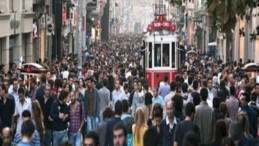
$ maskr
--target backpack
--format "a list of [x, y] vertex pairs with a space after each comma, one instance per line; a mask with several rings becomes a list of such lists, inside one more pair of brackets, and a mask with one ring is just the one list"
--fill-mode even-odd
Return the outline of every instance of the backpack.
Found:
[[127, 130], [128, 134], [132, 134], [132, 126], [134, 123], [134, 118], [130, 116], [130, 117], [125, 118], [123, 121], [124, 124]]

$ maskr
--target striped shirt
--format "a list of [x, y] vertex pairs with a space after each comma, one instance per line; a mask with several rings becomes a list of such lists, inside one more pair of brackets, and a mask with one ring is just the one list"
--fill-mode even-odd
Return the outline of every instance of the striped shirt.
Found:
[[[69, 133], [70, 135], [74, 133], [78, 132], [79, 129], [81, 125], [81, 121], [84, 120], [84, 116], [85, 114], [83, 106], [80, 106], [82, 105], [78, 102], [77, 106], [76, 107], [75, 111], [72, 111], [71, 104], [70, 107], [69, 113], [70, 115], [70, 120]], [[80, 107], [81, 109], [81, 116], [80, 113]]]
[[[32, 140], [30, 144], [32, 146], [41, 146], [39, 134], [37, 130], [35, 130], [34, 134], [34, 138]], [[16, 132], [14, 139], [14, 143], [18, 144], [18, 143], [22, 141], [20, 136], [20, 132]]]

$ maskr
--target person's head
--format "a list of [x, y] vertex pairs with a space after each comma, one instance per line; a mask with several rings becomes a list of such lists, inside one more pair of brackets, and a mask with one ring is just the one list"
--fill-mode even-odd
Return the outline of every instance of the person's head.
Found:
[[172, 81], [170, 84], [170, 89], [171, 91], [175, 91], [176, 85], [175, 81]]
[[230, 94], [231, 96], [235, 96], [236, 92], [236, 90], [234, 86], [231, 86], [230, 89]]
[[30, 88], [35, 90], [37, 87], [37, 82], [35, 78], [31, 78], [30, 81]]
[[200, 91], [201, 99], [204, 101], [206, 101], [208, 96], [208, 90], [206, 88], [202, 88]]
[[120, 82], [121, 81], [117, 80], [115, 82], [115, 88], [116, 90], [120, 90]]
[[195, 106], [200, 104], [201, 100], [200, 94], [195, 94], [193, 97], [193, 102]]
[[16, 92], [17, 91], [19, 86], [19, 82], [17, 78], [14, 78], [13, 81], [13, 90]]
[[49, 80], [51, 77], [51, 71], [47, 71], [46, 76], [46, 80]]
[[[85, 83], [83, 78], [80, 78], [79, 81], [79, 87], [81, 88], [85, 88]], [[106, 83], [106, 85], [107, 85], [107, 84]]]
[[24, 110], [22, 113], [22, 120], [23, 122], [27, 120], [31, 119], [31, 112], [28, 110]]
[[113, 145], [116, 146], [127, 146], [127, 130], [123, 123], [119, 122], [116, 124], [115, 125], [113, 129]]
[[107, 106], [103, 111], [103, 119], [105, 120], [110, 118], [114, 116], [114, 113], [111, 107], [109, 106]]
[[166, 74], [164, 77], [164, 81], [166, 84], [168, 80], [168, 76]]
[[161, 121], [163, 118], [163, 106], [162, 108], [161, 104], [157, 103], [155, 104], [154, 104], [152, 112], [152, 119], [157, 127], [158, 126], [159, 126]]
[[215, 126], [214, 135], [214, 139], [213, 137], [214, 141], [216, 140], [220, 140], [228, 136], [227, 126], [224, 120], [223, 119], [221, 120], [217, 120]]
[[125, 94], [129, 93], [128, 92], [129, 86], [126, 82], [123, 87]]
[[59, 102], [62, 104], [66, 104], [69, 93], [67, 91], [63, 90], [60, 92], [60, 94], [58, 98]]
[[243, 129], [241, 122], [238, 120], [233, 120], [230, 125], [229, 130], [229, 135], [233, 141], [235, 141], [239, 142], [241, 139], [243, 135], [244, 130]]
[[87, 78], [87, 85], [88, 89], [93, 89], [93, 85], [94, 81], [93, 78]]
[[123, 106], [122, 101], [118, 100], [115, 104], [115, 115], [119, 115], [120, 116], [121, 115], [123, 110]]
[[185, 115], [191, 117], [192, 120], [194, 118], [195, 110], [195, 105], [193, 103], [189, 102], [188, 102], [185, 108]]
[[68, 92], [71, 92], [72, 90], [72, 86], [70, 84], [66, 83], [64, 86], [64, 90]]
[[199, 140], [200, 142], [199, 138], [196, 133], [195, 133], [191, 131], [190, 131], [186, 133], [183, 139], [183, 146], [199, 146], [200, 145]]
[[155, 87], [153, 90], [153, 95], [154, 97], [158, 97], [158, 87]]
[[41, 84], [46, 84], [46, 82], [47, 80], [45, 75], [42, 75], [40, 78]]
[[73, 77], [74, 76], [70, 75], [68, 81], [69, 85], [71, 85], [71, 87], [74, 81]]
[[51, 88], [50, 84], [46, 84], [44, 91], [44, 96], [48, 98], [49, 96], [50, 98], [51, 92]]
[[18, 90], [18, 93], [20, 101], [23, 102], [25, 99], [25, 92], [24, 88], [20, 87]]
[[95, 132], [95, 131], [91, 131], [87, 133], [84, 140], [84, 146], [99, 146], [99, 138], [98, 133]]
[[10, 146], [12, 142], [12, 132], [10, 128], [8, 127], [6, 127], [2, 129], [2, 134], [1, 132], [3, 141], [3, 146]]
[[106, 87], [107, 87], [108, 81], [106, 78], [104, 79], [103, 80], [103, 86]]
[[128, 113], [129, 107], [129, 105], [128, 100], [124, 99], [122, 102], [123, 108], [123, 113]]
[[208, 78], [207, 85], [207, 87], [211, 89], [212, 87], [212, 78]]
[[140, 141], [140, 131], [142, 128], [146, 123], [145, 114], [142, 108], [140, 107], [138, 108], [137, 108], [134, 121], [136, 126], [135, 125], [135, 129], [136, 135], [135, 133], [134, 139], [135, 137], [137, 141]]
[[159, 138], [160, 135], [159, 134], [155, 127], [151, 127], [145, 132], [144, 136], [144, 140], [143, 143], [144, 141], [144, 146], [159, 146], [160, 143]]
[[142, 82], [140, 81], [137, 82], [138, 88], [139, 89], [137, 90], [142, 91], [143, 86], [142, 88]]
[[193, 83], [193, 89], [196, 90], [198, 89], [199, 85], [198, 81], [196, 80], [194, 80]]
[[240, 102], [241, 100], [241, 106], [247, 106], [250, 100], [250, 98], [249, 93], [243, 92], [245, 93], [241, 93]]
[[28, 138], [29, 142], [31, 142], [34, 136], [35, 129], [34, 122], [33, 124], [32, 120], [29, 119], [29, 120], [24, 121], [22, 124], [21, 131], [20, 136], [21, 134], [21, 138], [22, 140], [26, 138], [27, 140]]
[[172, 99], [172, 100], [174, 103], [175, 112], [176, 111], [182, 111], [183, 107], [183, 96], [182, 98], [181, 94], [176, 94]]
[[171, 100], [167, 102], [166, 105], [166, 113], [169, 119], [170, 119], [174, 118], [174, 112], [175, 110], [174, 101]]
[[218, 97], [214, 97], [213, 100], [213, 108], [215, 109], [219, 109], [220, 102], [221, 102], [219, 98]]
[[7, 96], [5, 96], [8, 92], [8, 91], [7, 87], [3, 84], [1, 84], [0, 87], [0, 97], [4, 98], [3, 97], [5, 98]]
[[182, 86], [181, 82], [176, 82], [176, 93], [180, 93], [181, 95], [182, 90]]
[[74, 83], [75, 90], [78, 91], [79, 87], [79, 80], [75, 80]]
[[224, 115], [224, 117], [228, 116], [228, 110], [227, 106], [225, 102], [221, 102], [219, 108], [219, 109]]
[[75, 92], [73, 91], [71, 91], [69, 96], [70, 96], [71, 103], [75, 103], [77, 99], [76, 98]]

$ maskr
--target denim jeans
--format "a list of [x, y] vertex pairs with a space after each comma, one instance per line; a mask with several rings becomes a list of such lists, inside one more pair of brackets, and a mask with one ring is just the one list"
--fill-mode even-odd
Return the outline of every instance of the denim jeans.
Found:
[[53, 146], [59, 146], [62, 144], [60, 143], [68, 139], [67, 132], [68, 131], [54, 131], [53, 134]]
[[45, 146], [51, 146], [52, 138], [52, 130], [48, 129], [45, 130], [44, 142]]
[[81, 146], [81, 133], [79, 132], [77, 132], [70, 135], [70, 141], [72, 144], [72, 146]]
[[91, 116], [87, 116], [87, 132], [91, 131], [92, 130], [97, 130], [97, 117]]
[[100, 110], [99, 117], [99, 123], [103, 122], [103, 110]]

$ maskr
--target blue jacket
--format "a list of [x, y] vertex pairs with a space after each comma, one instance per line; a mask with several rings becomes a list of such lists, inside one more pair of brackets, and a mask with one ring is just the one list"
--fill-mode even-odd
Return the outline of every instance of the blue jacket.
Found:
[[[92, 116], [96, 117], [99, 117], [100, 105], [100, 99], [99, 94], [97, 89], [93, 89], [93, 103], [94, 105], [93, 104], [94, 115]], [[83, 103], [85, 111], [85, 115], [87, 116], [88, 115], [89, 107], [89, 90], [86, 90], [85, 93], [85, 95], [83, 99], [81, 100], [85, 103]]]

